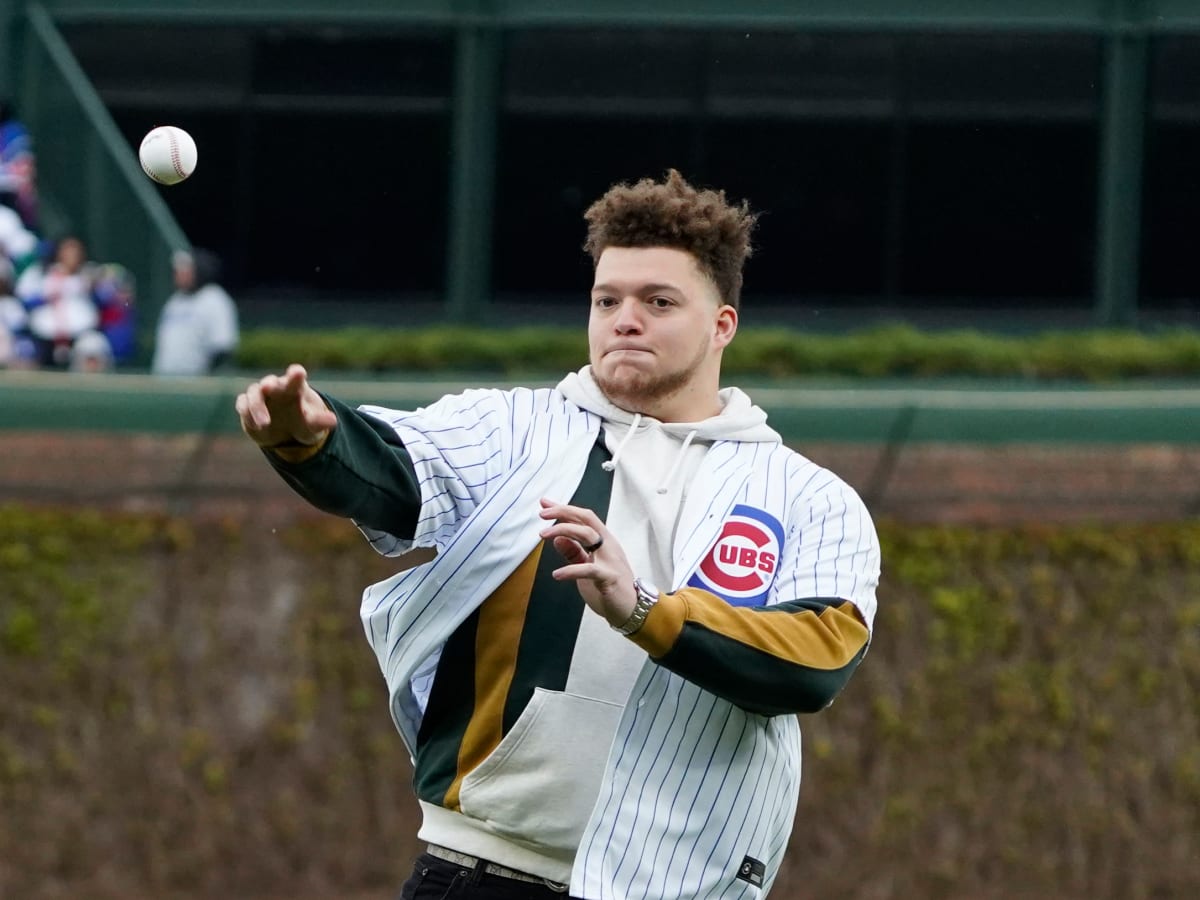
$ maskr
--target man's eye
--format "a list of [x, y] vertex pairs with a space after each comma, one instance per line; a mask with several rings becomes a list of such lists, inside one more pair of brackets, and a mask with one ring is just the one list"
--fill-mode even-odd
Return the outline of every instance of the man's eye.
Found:
[[605, 296], [601, 296], [593, 299], [593, 304], [598, 307], [603, 308], [611, 308], [616, 302], [614, 298]]
[[672, 305], [672, 301], [668, 298], [664, 297], [655, 297], [651, 299], [652, 305], [661, 309], [669, 307]]

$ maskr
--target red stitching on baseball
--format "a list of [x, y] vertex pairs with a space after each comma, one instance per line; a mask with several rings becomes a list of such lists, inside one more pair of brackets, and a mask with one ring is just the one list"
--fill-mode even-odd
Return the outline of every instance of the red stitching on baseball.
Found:
[[167, 132], [169, 141], [171, 161], [175, 172], [181, 179], [187, 177], [180, 162], [179, 148], [174, 131]]

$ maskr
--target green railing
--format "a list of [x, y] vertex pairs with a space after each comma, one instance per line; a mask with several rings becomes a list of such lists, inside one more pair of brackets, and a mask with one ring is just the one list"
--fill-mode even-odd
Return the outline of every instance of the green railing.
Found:
[[19, 111], [35, 138], [44, 221], [42, 230], [52, 237], [68, 232], [80, 235], [87, 243], [92, 260], [124, 265], [136, 279], [139, 355], [147, 357], [158, 312], [172, 288], [170, 251], [189, 246], [186, 237], [152, 183], [142, 172], [134, 154], [46, 11], [37, 3], [27, 6], [20, 48]]

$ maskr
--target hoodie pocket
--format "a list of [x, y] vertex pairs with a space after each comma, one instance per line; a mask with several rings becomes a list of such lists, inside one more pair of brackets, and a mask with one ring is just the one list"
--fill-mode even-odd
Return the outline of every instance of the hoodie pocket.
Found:
[[462, 781], [459, 806], [464, 814], [486, 823], [497, 834], [515, 842], [557, 852], [567, 858], [572, 858], [597, 798], [607, 758], [623, 707], [614, 703], [538, 688], [515, 724], [492, 753]]

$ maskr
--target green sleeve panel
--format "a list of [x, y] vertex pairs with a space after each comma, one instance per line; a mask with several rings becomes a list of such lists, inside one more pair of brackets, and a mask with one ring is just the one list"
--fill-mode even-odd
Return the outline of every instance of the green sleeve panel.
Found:
[[270, 451], [264, 451], [265, 457], [286, 482], [309, 503], [325, 512], [352, 519], [360, 525], [382, 531], [404, 540], [413, 539], [421, 508], [420, 484], [410, 455], [389, 425], [326, 395], [321, 396], [338, 417], [338, 426], [332, 429], [323, 447], [313, 457], [298, 463], [286, 462]]
[[736, 607], [706, 591], [687, 587], [671, 595], [663, 595], [634, 639], [662, 666], [749, 711], [766, 715], [816, 712], [828, 706], [845, 685], [867, 651], [870, 634], [854, 604], [843, 599], [807, 598], [765, 607]]

